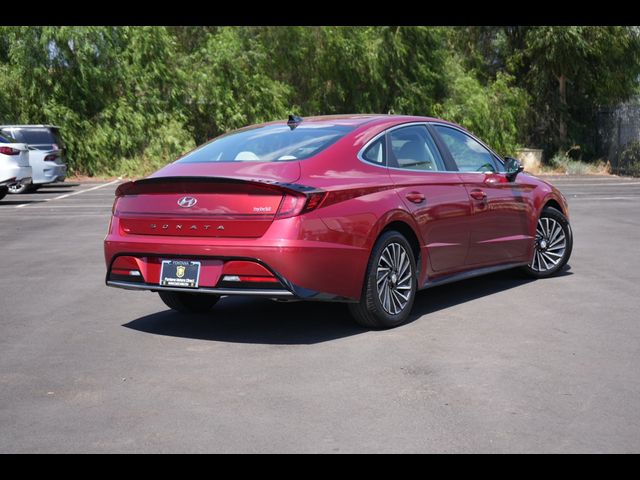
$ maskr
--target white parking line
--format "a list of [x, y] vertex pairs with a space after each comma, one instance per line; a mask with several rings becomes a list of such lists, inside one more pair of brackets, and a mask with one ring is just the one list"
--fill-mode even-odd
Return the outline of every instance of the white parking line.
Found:
[[[636, 199], [640, 198], [640, 196], [634, 195], [627, 195], [629, 196], [605, 197], [590, 196], [578, 197], [573, 197], [577, 200], [584, 201], [591, 201], [614, 200], [623, 200]], [[576, 204], [571, 204], [574, 205]]]
[[[113, 185], [120, 182], [122, 180], [118, 179], [111, 182], [105, 184], [101, 184], [91, 188], [67, 194], [59, 195], [61, 196], [42, 200], [45, 202], [62, 199], [88, 192], [93, 191], [109, 186]], [[16, 208], [23, 208], [28, 206], [32, 204], [22, 204], [15, 207]]]
[[604, 186], [610, 187], [625, 186], [630, 186], [634, 185], [636, 186], [640, 186], [640, 182], [631, 182], [609, 183], [566, 183], [564, 184], [560, 182], [552, 182], [554, 186], [557, 186], [561, 188], [574, 187], [581, 187]]

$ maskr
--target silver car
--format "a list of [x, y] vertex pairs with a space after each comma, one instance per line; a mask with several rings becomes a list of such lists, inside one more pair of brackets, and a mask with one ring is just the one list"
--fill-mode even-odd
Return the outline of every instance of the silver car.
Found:
[[29, 163], [29, 150], [26, 144], [17, 142], [12, 138], [5, 135], [0, 135], [0, 199], [4, 197], [8, 192], [9, 186], [15, 184], [26, 185], [30, 185], [32, 181], [32, 169]]
[[67, 173], [67, 167], [64, 161], [64, 147], [59, 132], [59, 127], [51, 125], [1, 125], [0, 134], [8, 135], [20, 142], [28, 144], [30, 152], [29, 158], [33, 171], [33, 181], [31, 185], [15, 184], [9, 187], [9, 193], [25, 193], [37, 190], [40, 186], [64, 181]]
[[33, 192], [43, 185], [64, 181], [66, 176], [67, 166], [62, 162], [61, 155], [61, 150], [39, 150], [29, 145], [29, 162], [32, 168], [32, 183], [28, 185], [16, 183], [9, 186], [9, 193], [15, 194]]

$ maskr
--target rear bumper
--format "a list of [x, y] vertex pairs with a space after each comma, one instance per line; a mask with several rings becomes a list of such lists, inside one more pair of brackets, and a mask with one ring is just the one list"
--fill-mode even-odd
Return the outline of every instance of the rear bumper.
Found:
[[277, 289], [250, 289], [210, 288], [202, 288], [185, 290], [184, 288], [166, 287], [152, 284], [118, 281], [113, 281], [107, 280], [106, 284], [109, 286], [119, 288], [130, 290], [168, 291], [172, 291], [196, 293], [219, 295], [237, 295], [256, 296], [274, 298], [293, 298], [297, 296], [292, 291]]
[[32, 183], [32, 168], [29, 166], [23, 166], [11, 165], [2, 169], [2, 177], [7, 177], [15, 179], [8, 184], [20, 183], [21, 184], [28, 184]]
[[[294, 297], [308, 300], [349, 301], [359, 301], [369, 256], [367, 248], [310, 239], [288, 239], [290, 231], [294, 230], [288, 222], [296, 222], [296, 217], [275, 222], [266, 234], [260, 238], [173, 237], [157, 235], [134, 235], [121, 233], [118, 218], [114, 216], [110, 232], [104, 242], [106, 266], [109, 271], [115, 258], [119, 256], [131, 256], [139, 258], [208, 260], [237, 261], [242, 260], [256, 262], [268, 269]], [[135, 284], [134, 289], [156, 290], [160, 282], [158, 273], [154, 273], [153, 277], [144, 278], [145, 284]], [[231, 290], [223, 295], [250, 295], [254, 293], [243, 290]], [[209, 289], [219, 286], [213, 282], [202, 286]], [[114, 285], [109, 286], [125, 288], [130, 285]], [[124, 279], [110, 279], [108, 271], [107, 281]], [[202, 293], [216, 293], [211, 291]]]
[[[278, 253], [263, 250], [261, 257], [242, 255], [230, 255], [229, 248], [213, 249], [209, 246], [197, 253], [191, 248], [188, 253], [174, 245], [164, 254], [160, 254], [155, 248], [153, 253], [138, 253], [124, 250], [107, 259], [108, 267], [106, 281], [107, 286], [132, 290], [160, 291], [164, 290], [206, 294], [255, 296], [275, 298], [294, 298], [304, 300], [339, 302], [352, 302], [358, 300], [362, 282], [346, 271], [340, 276], [340, 269], [344, 268], [344, 262], [325, 262], [324, 268], [318, 268], [318, 259], [311, 253], [305, 256], [298, 248], [293, 251], [286, 248], [278, 247]], [[223, 288], [218, 284], [222, 283], [222, 274], [212, 283], [193, 288], [164, 287], [160, 285], [159, 269], [152, 273], [146, 266], [164, 259], [189, 259], [201, 261], [206, 264], [208, 260], [227, 262], [247, 261], [261, 265], [279, 281], [264, 288]], [[127, 281], [121, 277], [112, 278], [113, 264], [117, 258], [122, 256], [137, 258], [140, 263], [145, 266], [141, 281]], [[114, 246], [105, 242], [107, 252]], [[289, 269], [291, 263], [295, 266], [294, 270]], [[344, 286], [345, 280], [353, 282]], [[288, 274], [282, 273], [283, 268]], [[339, 273], [333, 274], [332, 269]], [[310, 281], [309, 274], [313, 277]]]
[[50, 162], [42, 162], [46, 164], [50, 163], [50, 165], [46, 165], [38, 171], [34, 167], [33, 183], [37, 185], [42, 185], [57, 182], [63, 182], [66, 177], [67, 169], [67, 165], [61, 165]]

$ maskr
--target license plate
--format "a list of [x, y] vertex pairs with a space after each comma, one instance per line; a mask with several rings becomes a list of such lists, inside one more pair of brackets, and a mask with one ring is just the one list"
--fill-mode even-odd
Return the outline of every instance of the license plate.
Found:
[[163, 260], [162, 262], [160, 284], [162, 286], [166, 286], [188, 288], [198, 288], [198, 285], [201, 263], [196, 261], [170, 260]]

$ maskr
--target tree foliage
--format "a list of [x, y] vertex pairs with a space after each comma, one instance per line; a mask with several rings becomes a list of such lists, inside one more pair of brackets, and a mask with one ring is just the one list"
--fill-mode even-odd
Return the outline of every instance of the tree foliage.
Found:
[[638, 81], [640, 74], [640, 30], [636, 27], [604, 26], [539, 26], [535, 27], [473, 27], [453, 29], [451, 35], [454, 45], [464, 53], [466, 67], [478, 68], [484, 78], [495, 78], [499, 72], [507, 72], [515, 78], [514, 85], [525, 90], [531, 100], [528, 124], [522, 139], [528, 143], [545, 149], [550, 153], [577, 145], [588, 158], [594, 150], [595, 115], [598, 109], [619, 103], [638, 93]]
[[82, 174], [146, 174], [206, 140], [231, 129], [252, 123], [286, 117], [289, 113], [308, 115], [343, 113], [396, 113], [440, 116], [461, 123], [502, 153], [512, 153], [520, 145], [543, 147], [552, 151], [575, 144], [584, 145], [583, 152], [588, 152], [596, 108], [623, 100], [636, 92], [640, 70], [640, 43], [637, 29], [626, 27], [173, 27], [64, 27], [0, 27], [0, 123], [51, 123], [61, 125], [71, 169]]

